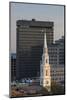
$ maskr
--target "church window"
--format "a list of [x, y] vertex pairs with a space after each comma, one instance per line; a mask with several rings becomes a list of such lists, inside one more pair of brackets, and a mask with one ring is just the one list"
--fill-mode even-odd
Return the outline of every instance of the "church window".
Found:
[[46, 85], [47, 84], [50, 82], [46, 81]]
[[46, 77], [48, 74], [48, 70], [46, 70]]
[[47, 58], [46, 60], [46, 64], [48, 62]]

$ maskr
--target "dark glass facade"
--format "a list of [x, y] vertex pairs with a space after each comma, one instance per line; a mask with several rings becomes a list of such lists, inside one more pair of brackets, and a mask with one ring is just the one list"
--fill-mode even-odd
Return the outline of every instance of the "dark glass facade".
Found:
[[11, 81], [15, 80], [16, 78], [16, 55], [17, 54], [13, 53], [11, 55]]
[[30, 78], [39, 76], [40, 74], [40, 61], [42, 57], [43, 50], [44, 38], [44, 33], [41, 31], [46, 29], [47, 44], [52, 44], [53, 42], [53, 28], [54, 24], [53, 22], [37, 21], [34, 19], [32, 20], [18, 20], [17, 23], [17, 30], [16, 28], [17, 32], [17, 45], [16, 52], [17, 56], [16, 65], [16, 78], [19, 79], [30, 77]]

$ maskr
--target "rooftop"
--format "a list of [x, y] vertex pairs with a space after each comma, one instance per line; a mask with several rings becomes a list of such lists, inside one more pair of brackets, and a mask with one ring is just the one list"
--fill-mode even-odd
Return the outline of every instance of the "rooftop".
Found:
[[53, 27], [54, 26], [54, 22], [50, 21], [38, 21], [34, 19], [30, 20], [17, 20], [17, 25], [24, 25], [28, 26], [26, 25], [31, 26], [37, 26], [40, 27], [38, 26], [42, 27], [40, 26], [45, 27]]

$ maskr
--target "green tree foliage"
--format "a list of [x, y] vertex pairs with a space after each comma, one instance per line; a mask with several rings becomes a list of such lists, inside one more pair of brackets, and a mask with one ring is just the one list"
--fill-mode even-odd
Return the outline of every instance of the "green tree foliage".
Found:
[[45, 95], [49, 95], [50, 94], [47, 89], [41, 86], [41, 88], [40, 93], [44, 96]]
[[58, 95], [65, 94], [65, 91], [64, 86], [62, 86], [58, 84], [54, 81], [52, 81], [51, 86], [51, 90], [52, 94]]

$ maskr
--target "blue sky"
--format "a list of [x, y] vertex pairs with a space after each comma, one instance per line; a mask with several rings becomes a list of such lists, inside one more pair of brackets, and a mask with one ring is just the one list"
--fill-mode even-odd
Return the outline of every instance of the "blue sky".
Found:
[[55, 5], [42, 5], [30, 4], [16, 3], [12, 3], [11, 6], [11, 52], [16, 52], [16, 20], [22, 19], [31, 20], [33, 18], [34, 18], [39, 21], [53, 21], [54, 23], [54, 40], [61, 38], [62, 35], [64, 35], [64, 6], [61, 6], [57, 5], [59, 6]]

